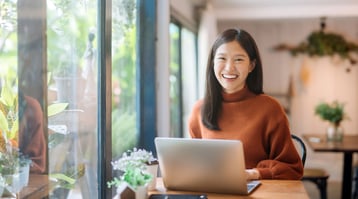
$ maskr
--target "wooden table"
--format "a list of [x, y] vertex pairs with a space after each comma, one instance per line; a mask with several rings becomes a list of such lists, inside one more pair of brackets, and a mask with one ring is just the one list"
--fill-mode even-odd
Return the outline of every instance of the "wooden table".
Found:
[[327, 142], [325, 135], [306, 134], [302, 136], [307, 142], [310, 147], [313, 151], [320, 152], [340, 152], [344, 154], [342, 187], [341, 198], [344, 199], [350, 199], [352, 196], [352, 165], [353, 153], [358, 151], [358, 135], [344, 135], [343, 142]]
[[[286, 180], [261, 180], [261, 185], [254, 190], [251, 194], [247, 196], [239, 195], [220, 194], [212, 193], [206, 193], [209, 199], [223, 199], [221, 198], [228, 199], [252, 199], [256, 198], [265, 199], [265, 198], [270, 199], [288, 199], [286, 198], [293, 199], [310, 199], [303, 185], [302, 181]], [[157, 189], [153, 191], [149, 191], [148, 195], [155, 194], [203, 194], [201, 193], [195, 192], [179, 191], [167, 190], [164, 186], [161, 178], [157, 178]]]
[[45, 197], [48, 196], [49, 188], [49, 180], [47, 175], [39, 175], [31, 174], [29, 180], [29, 184], [20, 191], [20, 193], [18, 193], [17, 198], [26, 199], [40, 199]]

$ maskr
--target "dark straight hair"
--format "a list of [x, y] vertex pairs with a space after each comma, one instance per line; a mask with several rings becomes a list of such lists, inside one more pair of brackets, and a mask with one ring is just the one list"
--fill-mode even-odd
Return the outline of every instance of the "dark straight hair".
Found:
[[256, 94], [263, 94], [263, 79], [262, 64], [258, 48], [255, 41], [249, 33], [244, 30], [240, 29], [228, 29], [223, 32], [219, 34], [212, 47], [207, 61], [206, 76], [205, 93], [204, 98], [204, 102], [201, 110], [202, 122], [206, 128], [213, 130], [220, 130], [220, 127], [218, 125], [218, 117], [220, 113], [222, 104], [222, 88], [215, 76], [214, 69], [214, 59], [217, 49], [223, 44], [233, 41], [237, 41], [246, 52], [248, 54], [251, 63], [255, 63], [255, 67], [249, 74], [246, 80], [246, 85], [248, 89], [252, 92]]

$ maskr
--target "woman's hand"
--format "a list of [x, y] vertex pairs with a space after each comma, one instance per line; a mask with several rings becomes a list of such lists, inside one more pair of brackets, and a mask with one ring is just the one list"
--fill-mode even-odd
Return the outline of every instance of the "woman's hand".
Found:
[[256, 180], [260, 178], [260, 174], [258, 170], [254, 169], [246, 169], [245, 171], [247, 180]]

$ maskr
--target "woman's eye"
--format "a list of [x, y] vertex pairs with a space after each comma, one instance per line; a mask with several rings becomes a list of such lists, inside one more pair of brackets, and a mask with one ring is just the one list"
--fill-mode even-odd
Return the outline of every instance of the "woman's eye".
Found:
[[225, 60], [225, 58], [223, 57], [217, 57], [217, 60]]

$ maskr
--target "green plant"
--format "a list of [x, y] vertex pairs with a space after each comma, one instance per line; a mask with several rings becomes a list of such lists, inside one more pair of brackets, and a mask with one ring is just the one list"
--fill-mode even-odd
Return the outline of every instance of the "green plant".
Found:
[[118, 170], [122, 172], [121, 178], [113, 177], [115, 178], [107, 183], [108, 187], [112, 187], [113, 186], [118, 187], [124, 182], [135, 189], [139, 186], [145, 185], [149, 183], [153, 177], [153, 176], [146, 171], [146, 165], [155, 160], [151, 152], [141, 149], [134, 148], [133, 150], [128, 150], [127, 152], [123, 153], [122, 157], [117, 160], [111, 162], [114, 170]]
[[331, 56], [337, 54], [343, 58], [348, 58], [351, 62], [351, 64], [355, 64], [357, 62], [352, 58], [350, 57], [349, 52], [358, 52], [358, 46], [355, 44], [347, 41], [340, 35], [333, 33], [326, 33], [322, 31], [317, 31], [311, 33], [308, 37], [306, 42], [302, 42], [296, 47], [290, 49], [291, 54], [296, 55], [300, 53], [306, 53], [311, 56], [322, 56], [327, 55]]
[[[4, 84], [2, 90], [1, 88], [0, 103], [0, 132], [2, 132], [2, 134], [0, 134], [0, 139], [4, 139], [9, 142], [13, 142], [13, 144], [17, 146], [17, 137], [19, 127], [18, 126], [18, 97], [17, 93], [13, 91], [8, 81], [4, 81]], [[3, 148], [3, 145], [0, 147]]]
[[319, 104], [315, 107], [315, 114], [319, 116], [321, 119], [329, 122], [335, 125], [335, 126], [339, 126], [341, 122], [345, 117], [344, 106], [344, 104], [337, 102], [339, 101], [335, 101], [331, 103], [327, 103], [323, 102]]
[[[348, 59], [351, 65], [356, 65], [357, 61], [351, 53], [358, 53], [358, 45], [352, 42], [347, 41], [343, 36], [335, 33], [329, 33], [324, 31], [325, 25], [324, 18], [322, 18], [321, 26], [321, 30], [311, 32], [305, 41], [301, 42], [297, 46], [292, 46], [285, 44], [280, 44], [274, 47], [274, 50], [280, 51], [284, 50], [288, 50], [291, 54], [291, 55], [295, 56], [299, 54], [306, 54], [310, 56], [328, 56], [339, 55], [343, 59]], [[350, 72], [350, 68], [347, 68], [347, 72]]]
[[352, 65], [356, 64], [357, 60], [352, 57], [349, 53], [358, 53], [358, 45], [351, 42], [345, 40], [343, 36], [333, 33], [328, 33], [321, 31], [314, 31], [308, 36], [307, 40], [300, 43], [296, 46], [290, 46], [285, 44], [281, 44], [275, 47], [275, 50], [288, 50], [291, 54], [291, 55], [295, 56], [299, 54], [307, 54], [310, 56], [332, 56], [335, 54], [339, 55], [342, 59], [348, 59]]
[[9, 145], [8, 144], [6, 151], [1, 151], [0, 154], [0, 174], [3, 175], [10, 175], [19, 172], [20, 167], [27, 165], [32, 163], [31, 159], [27, 156], [21, 153], [17, 148], [13, 148]]
[[[136, 115], [135, 111], [126, 111], [122, 109], [117, 109], [112, 110], [112, 118], [117, 118], [112, 120], [112, 130], [113, 128], [112, 135], [113, 139], [112, 140], [112, 159], [116, 159], [122, 155], [123, 153], [129, 149], [132, 149], [137, 144], [136, 141], [137, 134], [136, 133]], [[122, 138], [124, 137], [127, 139], [119, 139]]]
[[84, 176], [86, 167], [84, 163], [80, 163], [76, 166], [74, 166], [70, 168], [64, 173], [50, 173], [49, 176], [54, 182], [53, 183], [53, 187], [51, 188], [56, 188], [73, 189], [75, 185], [77, 179], [82, 178], [80, 177]]

